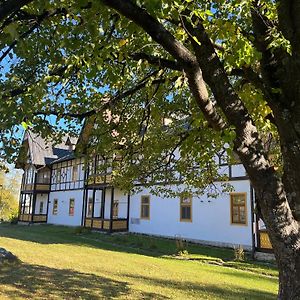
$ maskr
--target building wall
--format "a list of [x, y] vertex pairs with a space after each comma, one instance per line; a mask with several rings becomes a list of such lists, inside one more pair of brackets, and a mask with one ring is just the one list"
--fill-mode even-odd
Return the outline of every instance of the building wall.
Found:
[[[193, 197], [192, 202], [192, 222], [184, 222], [180, 221], [180, 198], [167, 198], [151, 195], [149, 190], [145, 189], [141, 192], [132, 196], [131, 201], [129, 229], [132, 232], [172, 237], [178, 236], [182, 238], [223, 246], [231, 246], [240, 244], [249, 249], [252, 247], [251, 216], [250, 184], [247, 179], [242, 181], [230, 181], [236, 192], [243, 192], [247, 193], [247, 225], [239, 225], [231, 224], [230, 199], [229, 193], [220, 194], [217, 199], [209, 198], [205, 195], [198, 197]], [[141, 195], [150, 195], [150, 219], [146, 220], [140, 219], [141, 199]]]
[[[49, 205], [48, 218], [48, 223], [52, 224], [56, 224], [72, 226], [80, 226], [81, 224], [82, 213], [83, 193], [83, 189], [81, 190], [74, 190], [54, 192], [50, 193]], [[75, 199], [74, 216], [69, 216], [69, 202], [70, 198]], [[56, 215], [53, 214], [53, 209], [54, 199], [58, 199], [58, 210]]]

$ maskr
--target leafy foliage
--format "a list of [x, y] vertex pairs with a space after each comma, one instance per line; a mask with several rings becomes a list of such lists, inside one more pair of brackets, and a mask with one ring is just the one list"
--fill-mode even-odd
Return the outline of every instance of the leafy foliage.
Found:
[[[65, 131], [78, 133], [84, 119], [92, 120], [96, 127], [91, 134], [89, 154], [99, 153], [105, 156], [114, 153], [123, 159], [114, 172], [115, 183], [127, 185], [137, 179], [149, 182], [171, 182], [180, 179], [191, 186], [195, 186], [201, 190], [218, 177], [218, 167], [215, 162], [216, 155], [224, 151], [224, 143], [230, 145], [225, 150], [228, 156], [232, 155], [232, 142], [235, 137], [234, 128], [225, 129], [221, 134], [211, 129], [191, 95], [186, 76], [181, 69], [166, 68], [163, 64], [152, 64], [146, 57], [163, 58], [174, 62], [173, 58], [136, 24], [97, 1], [33, 1], [3, 23], [1, 35], [2, 62], [1, 95], [7, 105], [0, 107], [1, 123], [1, 155], [14, 162], [20, 144], [21, 128], [41, 132], [44, 137], [55, 132], [58, 140]], [[201, 19], [216, 48], [228, 75], [235, 69], [252, 68], [258, 73], [261, 54], [253, 45], [253, 37], [251, 33], [251, 3], [247, 1], [183, 1], [157, 0], [135, 2], [157, 18], [181, 43], [190, 48], [189, 33], [182, 22], [183, 16], [195, 24], [194, 18]], [[271, 111], [262, 92], [251, 82], [245, 83], [242, 77], [233, 76], [232, 81], [237, 93], [245, 103], [261, 131], [276, 135], [275, 126], [266, 118]], [[276, 21], [275, 5], [273, 1], [264, 1], [262, 12], [272, 21]], [[269, 48], [288, 47], [282, 36], [279, 42], [277, 31], [270, 32]], [[180, 162], [174, 159], [180, 147]]]
[[13, 179], [8, 177], [3, 171], [0, 171], [0, 220], [9, 221], [13, 220], [18, 214], [18, 198], [19, 194], [18, 189], [18, 180], [17, 178]]

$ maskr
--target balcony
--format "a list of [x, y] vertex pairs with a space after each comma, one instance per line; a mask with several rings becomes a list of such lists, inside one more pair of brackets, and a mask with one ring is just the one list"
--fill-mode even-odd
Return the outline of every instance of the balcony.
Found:
[[89, 228], [96, 230], [111, 232], [115, 232], [128, 231], [127, 220], [126, 218], [119, 219], [121, 218], [115, 219], [111, 219], [113, 220], [94, 217], [95, 218], [87, 217], [86, 216], [84, 227]]

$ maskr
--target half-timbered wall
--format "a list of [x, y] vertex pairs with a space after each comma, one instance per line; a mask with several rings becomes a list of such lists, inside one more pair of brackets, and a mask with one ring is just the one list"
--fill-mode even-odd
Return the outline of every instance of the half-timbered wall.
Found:
[[52, 168], [51, 183], [51, 191], [58, 191], [73, 190], [84, 189], [85, 170], [84, 163], [84, 158], [71, 159], [73, 160], [64, 161], [53, 164]]
[[34, 184], [35, 178], [36, 168], [32, 165], [27, 165], [24, 170], [23, 177], [23, 184]]
[[[85, 214], [86, 217], [91, 217], [109, 219], [111, 211], [111, 188], [106, 188], [105, 194], [104, 209], [104, 216], [101, 215], [102, 207], [102, 197], [103, 189], [89, 189], [87, 190]], [[114, 190], [114, 195], [113, 200], [118, 203], [118, 213], [117, 218], [127, 218], [127, 211], [128, 195], [116, 187]], [[93, 201], [93, 193], [95, 195], [94, 204]]]

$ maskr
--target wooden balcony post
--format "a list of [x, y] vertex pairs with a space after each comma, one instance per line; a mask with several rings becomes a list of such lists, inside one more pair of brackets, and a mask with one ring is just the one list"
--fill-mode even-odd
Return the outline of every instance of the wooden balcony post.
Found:
[[129, 225], [130, 211], [130, 192], [128, 192], [127, 199], [127, 230], [129, 230]]
[[105, 186], [102, 190], [101, 201], [101, 217], [103, 221], [102, 220], [102, 224], [101, 229], [103, 229], [105, 214], [105, 202], [106, 198], [105, 200], [106, 196], [106, 188]]
[[95, 199], [96, 189], [93, 189], [93, 193], [92, 200], [93, 198], [92, 207], [92, 214], [91, 227], [93, 228], [94, 213], [95, 201]]
[[112, 187], [111, 190], [111, 195], [110, 210], [110, 222], [109, 231], [112, 232], [113, 228], [113, 209], [114, 193], [114, 187]]
[[87, 192], [88, 191], [85, 185], [83, 195], [82, 210], [81, 222], [81, 226], [85, 227], [86, 210]]
[[18, 219], [20, 219], [20, 216], [22, 212], [22, 207], [23, 195], [21, 191], [20, 190], [19, 202], [18, 215]]
[[37, 195], [35, 191], [32, 195], [32, 209], [31, 222], [35, 221], [34, 220], [35, 211], [36, 203], [36, 197]]

